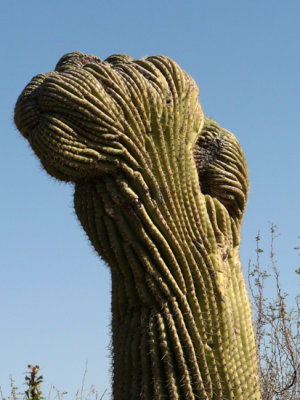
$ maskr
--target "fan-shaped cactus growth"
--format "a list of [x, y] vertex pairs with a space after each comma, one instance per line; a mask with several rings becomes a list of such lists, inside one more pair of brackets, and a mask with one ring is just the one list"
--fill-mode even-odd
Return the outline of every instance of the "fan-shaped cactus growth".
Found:
[[137, 60], [125, 55], [114, 55], [103, 61], [93, 56], [75, 52], [63, 56], [53, 72], [34, 77], [21, 94], [15, 107], [15, 121], [18, 128], [29, 142], [46, 170], [58, 179], [75, 183], [75, 210], [82, 225], [98, 253], [110, 266], [112, 279], [113, 391], [115, 400], [144, 399], [260, 399], [251, 311], [239, 259], [240, 226], [246, 202], [248, 183], [246, 163], [241, 149], [235, 137], [212, 120], [204, 118], [198, 99], [198, 89], [193, 79], [169, 58], [158, 56]]

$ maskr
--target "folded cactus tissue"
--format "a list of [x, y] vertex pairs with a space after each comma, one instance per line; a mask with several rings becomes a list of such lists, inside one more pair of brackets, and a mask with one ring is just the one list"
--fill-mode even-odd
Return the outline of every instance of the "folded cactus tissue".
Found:
[[47, 172], [57, 179], [74, 183], [74, 207], [81, 224], [99, 255], [110, 266], [112, 286], [112, 340], [113, 394], [114, 400], [157, 399], [241, 399], [260, 399], [255, 342], [249, 301], [239, 257], [240, 231], [247, 198], [248, 184], [247, 165], [239, 143], [233, 134], [222, 128], [213, 119], [205, 118], [198, 99], [198, 88], [193, 79], [172, 60], [163, 56], [154, 56], [139, 60], [123, 54], [113, 55], [102, 61], [94, 56], [73, 52], [62, 57], [53, 72], [36, 75], [20, 94], [15, 109], [15, 124], [27, 140]]

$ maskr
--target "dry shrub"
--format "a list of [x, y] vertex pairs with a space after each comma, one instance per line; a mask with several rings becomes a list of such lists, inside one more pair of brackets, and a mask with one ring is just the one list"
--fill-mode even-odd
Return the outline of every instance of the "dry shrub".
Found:
[[[260, 246], [261, 238], [259, 233], [256, 238], [256, 263], [249, 261], [248, 268], [248, 278], [251, 300], [253, 307], [254, 321], [254, 325], [256, 336], [259, 370], [263, 400], [300, 400], [300, 317], [300, 295], [296, 297], [294, 306], [290, 309], [287, 304], [287, 294], [283, 292], [279, 278], [279, 272], [275, 258], [274, 245], [276, 238], [278, 237], [276, 225], [272, 224], [270, 230], [271, 236], [270, 257], [270, 266], [262, 268], [261, 255], [263, 251]], [[265, 285], [267, 279], [273, 279], [272, 283], [274, 290], [274, 298], [265, 297]], [[296, 273], [300, 273], [299, 268]], [[299, 250], [298, 246], [294, 249]]]

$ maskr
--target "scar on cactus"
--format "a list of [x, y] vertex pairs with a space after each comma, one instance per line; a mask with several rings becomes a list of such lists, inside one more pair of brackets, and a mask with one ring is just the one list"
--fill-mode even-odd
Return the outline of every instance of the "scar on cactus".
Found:
[[249, 301], [239, 258], [240, 229], [246, 203], [248, 187], [247, 167], [242, 150], [235, 136], [204, 115], [198, 100], [198, 88], [193, 79], [172, 60], [163, 56], [155, 56], [140, 60], [124, 55], [113, 55], [102, 61], [97, 57], [74, 52], [62, 57], [53, 72], [37, 75], [22, 91], [15, 108], [15, 124], [28, 141], [47, 172], [57, 179], [74, 183], [74, 202], [76, 213], [93, 246], [110, 267], [112, 282], [112, 349], [114, 399], [260, 399], [255, 343]]

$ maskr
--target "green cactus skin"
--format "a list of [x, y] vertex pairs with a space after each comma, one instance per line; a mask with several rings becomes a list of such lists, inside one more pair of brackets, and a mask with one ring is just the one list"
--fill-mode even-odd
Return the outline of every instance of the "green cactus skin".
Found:
[[28, 84], [18, 99], [15, 110], [15, 124], [30, 144], [47, 172], [58, 179], [75, 183], [74, 203], [77, 215], [91, 242], [99, 254], [110, 266], [112, 279], [113, 396], [116, 400], [141, 399], [260, 399], [255, 343], [251, 317], [251, 310], [239, 259], [240, 227], [245, 207], [248, 187], [247, 166], [241, 149], [235, 137], [212, 120], [204, 118], [198, 99], [198, 89], [193, 79], [169, 58], [158, 56], [137, 60], [125, 55], [113, 55], [103, 62], [96, 57], [75, 52], [62, 57], [54, 72], [38, 75]]

